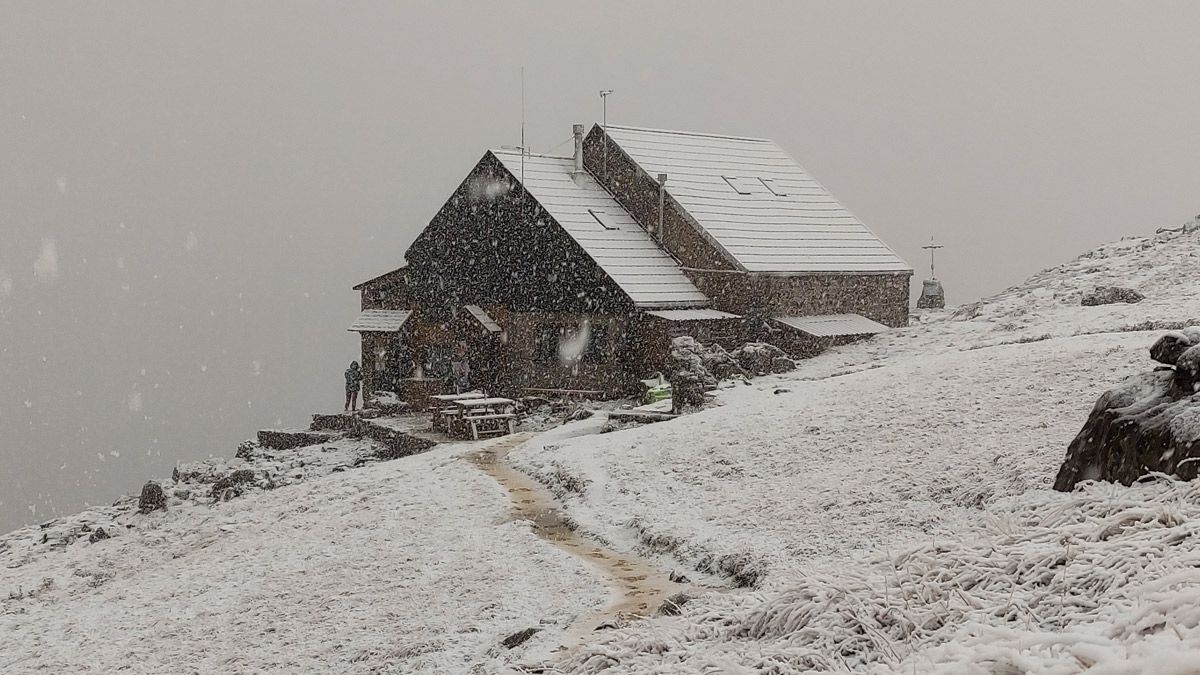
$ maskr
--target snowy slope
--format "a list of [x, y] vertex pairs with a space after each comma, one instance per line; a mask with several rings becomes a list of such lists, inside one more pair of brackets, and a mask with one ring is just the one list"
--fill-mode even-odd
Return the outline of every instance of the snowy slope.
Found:
[[[1200, 231], [1192, 224], [1185, 231], [1127, 240], [1103, 247], [966, 309], [928, 314], [910, 328], [834, 351], [804, 363], [798, 371], [722, 392], [723, 405], [676, 421], [572, 441], [557, 447], [528, 448], [513, 455], [524, 467], [548, 482], [565, 479], [584, 488], [566, 496], [569, 511], [585, 527], [628, 546], [660, 551], [701, 569], [719, 569], [742, 583], [755, 582], [758, 595], [710, 595], [694, 604], [692, 620], [662, 619], [608, 638], [582, 654], [576, 666], [586, 673], [600, 665], [622, 664], [615, 672], [694, 672], [700, 668], [732, 664], [762, 668], [761, 652], [776, 638], [788, 643], [788, 650], [770, 662], [779, 672], [801, 672], [805, 665], [843, 669], [871, 662], [889, 672], [1078, 672], [1106, 650], [1131, 654], [1153, 650], [1119, 608], [1099, 617], [1094, 611], [1059, 617], [1036, 611], [1014, 627], [1006, 614], [973, 616], [898, 645], [882, 639], [872, 659], [860, 659], [821, 638], [819, 632], [749, 639], [742, 629], [722, 634], [716, 625], [741, 625], [750, 612], [774, 603], [793, 616], [826, 610], [785, 600], [822, 579], [826, 594], [850, 593], [868, 605], [885, 601], [888, 583], [855, 587], [864, 573], [882, 575], [879, 562], [909, 550], [941, 550], [941, 546], [985, 556], [1001, 544], [1029, 549], [984, 526], [994, 518], [1012, 520], [1015, 514], [1043, 510], [1026, 517], [1041, 529], [1032, 537], [1040, 545], [1060, 537], [1096, 538], [1111, 522], [1087, 522], [1089, 512], [1104, 509], [1108, 491], [1093, 495], [1094, 504], [1047, 492], [1067, 444], [1100, 394], [1123, 377], [1152, 368], [1146, 350], [1160, 333], [1146, 328], [1192, 324], [1200, 316]], [[1198, 556], [1186, 534], [1177, 551], [1162, 551], [1146, 573], [1109, 579], [1102, 563], [1072, 569], [1073, 583], [1099, 587], [1083, 594], [1095, 602], [1141, 607], [1176, 585], [1188, 590], [1200, 582], [1189, 561]], [[1166, 497], [1122, 488], [1111, 489], [1136, 515], [1163, 509], [1179, 512], [1178, 501], [1195, 499], [1188, 486], [1167, 488]], [[1146, 293], [1147, 300], [1135, 305], [1079, 307], [1079, 296], [1094, 285], [1125, 285]], [[994, 637], [944, 648], [935, 659], [925, 651], [972, 625], [976, 635], [995, 633], [1003, 659], [987, 664], [983, 657]], [[1195, 649], [1195, 621], [1179, 607], [1166, 607], [1174, 648]], [[1037, 635], [1086, 624], [1093, 637], [1093, 657], [1070, 657], [1069, 640]], [[1109, 658], [1115, 669], [1095, 672], [1166, 672], [1166, 661], [1138, 664]], [[990, 572], [1011, 593], [1019, 584], [1020, 566]], [[1182, 576], [1163, 586], [1140, 586], [1177, 568]], [[931, 562], [929, 575], [952, 578], [951, 571]], [[1179, 521], [1190, 529], [1191, 505]]]
[[[508, 459], [552, 487], [566, 516], [610, 549], [639, 553], [703, 582], [724, 578], [732, 588], [701, 595], [678, 617], [660, 617], [597, 633], [555, 669], [585, 672], [803, 672], [810, 669], [913, 673], [1197, 673], [1190, 656], [1200, 649], [1200, 545], [1195, 544], [1200, 502], [1193, 486], [1164, 481], [1128, 488], [1103, 485], [1064, 495], [1047, 491], [1067, 444], [1099, 393], [1124, 376], [1150, 368], [1146, 350], [1161, 328], [1200, 318], [1199, 231], [1192, 230], [1118, 241], [962, 310], [925, 313], [914, 325], [804, 361], [798, 371], [722, 390], [721, 406], [669, 422], [596, 435], [572, 435], [602, 426], [595, 420], [540, 436], [510, 454]], [[549, 658], [583, 618], [614, 599], [597, 569], [538, 538], [529, 522], [513, 522], [508, 493], [463, 457], [479, 445], [440, 446], [422, 455], [351, 469], [359, 449], [342, 442], [272, 462], [287, 484], [209, 506], [170, 490], [171, 509], [139, 517], [127, 502], [0, 536], [0, 672], [509, 672], [533, 659]], [[1079, 294], [1095, 285], [1128, 285], [1148, 296], [1141, 304], [1079, 307]], [[504, 637], [532, 626], [543, 630], [511, 652], [497, 645]], [[113, 539], [89, 542], [81, 525], [117, 532]]]
[[606, 602], [609, 592], [583, 563], [540, 542], [525, 523], [510, 522], [507, 495], [492, 481], [457, 457], [468, 445], [442, 446], [428, 453], [249, 495], [212, 506], [184, 505], [144, 516], [130, 514], [119, 518], [123, 533], [112, 539], [89, 543], [86, 537], [50, 552], [32, 552], [27, 545], [43, 535], [36, 526], [5, 536], [0, 555], [0, 672], [248, 673], [253, 672], [463, 672], [472, 664], [494, 673], [509, 656], [496, 646], [503, 637], [532, 626], [562, 632], [578, 615]]

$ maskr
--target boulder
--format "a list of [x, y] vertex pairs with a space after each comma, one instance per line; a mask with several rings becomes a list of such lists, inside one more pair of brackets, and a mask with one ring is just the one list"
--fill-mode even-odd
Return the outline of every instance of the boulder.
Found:
[[256, 477], [251, 469], [239, 469], [215, 481], [209, 495], [219, 501], [226, 501], [243, 493], [245, 484], [252, 483]]
[[657, 611], [657, 616], [676, 616], [680, 614], [684, 605], [685, 605], [693, 599], [691, 596], [683, 592], [679, 592], [667, 598]]
[[772, 359], [771, 364], [771, 372], [777, 374], [788, 372], [795, 370], [797, 366], [796, 362], [790, 358], [785, 356], [779, 356]]
[[512, 649], [524, 643], [541, 630], [535, 627], [530, 627], [508, 636], [501, 641], [501, 645], [508, 649]]
[[1084, 293], [1081, 299], [1081, 306], [1093, 306], [1120, 303], [1137, 303], [1145, 298], [1142, 294], [1132, 289], [1112, 286], [1098, 286], [1089, 291]]
[[744, 370], [752, 374], [761, 375], [777, 372], [784, 372], [795, 369], [795, 364], [782, 349], [768, 343], [753, 342], [745, 344], [733, 351], [731, 355]]
[[162, 488], [159, 484], [153, 481], [148, 481], [143, 487], [141, 491], [138, 503], [138, 509], [140, 513], [145, 514], [158, 509], [166, 510], [166, 497]]
[[109, 539], [110, 535], [105, 531], [103, 527], [97, 527], [94, 531], [93, 530], [88, 538], [90, 543], [95, 543], [102, 540]]
[[1189, 480], [1195, 478], [1200, 468], [1200, 330], [1190, 329], [1169, 333], [1158, 340], [1151, 349], [1152, 358], [1162, 363], [1175, 354], [1175, 362], [1167, 367], [1133, 376], [1101, 396], [1082, 429], [1070, 444], [1054, 484], [1055, 490], [1068, 491], [1083, 480], [1105, 480], [1128, 485], [1148, 474], [1158, 472]]

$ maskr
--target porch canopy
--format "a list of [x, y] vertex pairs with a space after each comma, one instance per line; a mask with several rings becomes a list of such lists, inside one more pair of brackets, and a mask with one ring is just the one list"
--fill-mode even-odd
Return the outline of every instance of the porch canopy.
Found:
[[857, 314], [836, 314], [832, 315], [798, 316], [775, 316], [773, 320], [787, 327], [801, 332], [809, 336], [818, 338], [866, 336], [886, 332], [889, 327]]
[[738, 315], [709, 308], [699, 308], [695, 309], [673, 309], [646, 311], [647, 315], [670, 321], [703, 321], [737, 319], [742, 318]]
[[409, 310], [368, 309], [363, 311], [355, 321], [347, 330], [358, 332], [399, 332], [405, 323], [411, 316], [413, 312]]

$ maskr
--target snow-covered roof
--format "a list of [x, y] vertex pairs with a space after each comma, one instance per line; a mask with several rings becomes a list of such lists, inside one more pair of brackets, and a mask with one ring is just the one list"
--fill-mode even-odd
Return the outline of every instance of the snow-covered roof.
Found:
[[772, 317], [775, 321], [815, 337], [829, 337], [871, 335], [888, 331], [889, 327], [857, 314], [836, 314], [834, 315], [799, 316], [782, 316]]
[[352, 287], [352, 290], [361, 290], [366, 286], [382, 280], [397, 276], [402, 276], [407, 269], [407, 266], [401, 266], [400, 268], [387, 272], [362, 282]]
[[771, 140], [607, 125], [608, 136], [648, 174], [668, 173], [666, 191], [689, 215], [705, 237], [723, 251], [739, 269], [765, 273], [867, 272], [911, 272], [911, 267]]
[[412, 311], [408, 310], [371, 309], [362, 311], [357, 319], [347, 330], [361, 332], [399, 332], [404, 324], [412, 315]]
[[[571, 176], [574, 161], [570, 158], [525, 155], [523, 172], [525, 188], [638, 307], [695, 307], [708, 305], [709, 301], [683, 273], [679, 266], [589, 173]], [[514, 177], [522, 177], [521, 152], [493, 149], [492, 153]]]
[[479, 305], [465, 305], [464, 309], [474, 317], [487, 331], [495, 333], [501, 332], [501, 328]]
[[647, 311], [646, 314], [667, 320], [672, 321], [715, 320], [742, 318], [738, 315], [714, 309], [701, 308], [699, 309], [684, 309], [662, 310]]

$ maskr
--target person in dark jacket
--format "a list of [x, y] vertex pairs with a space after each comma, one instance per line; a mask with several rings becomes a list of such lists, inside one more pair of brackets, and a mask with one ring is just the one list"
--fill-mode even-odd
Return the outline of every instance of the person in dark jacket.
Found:
[[354, 411], [357, 406], [357, 400], [363, 377], [358, 361], [352, 361], [349, 368], [345, 371], [346, 399], [344, 410]]

